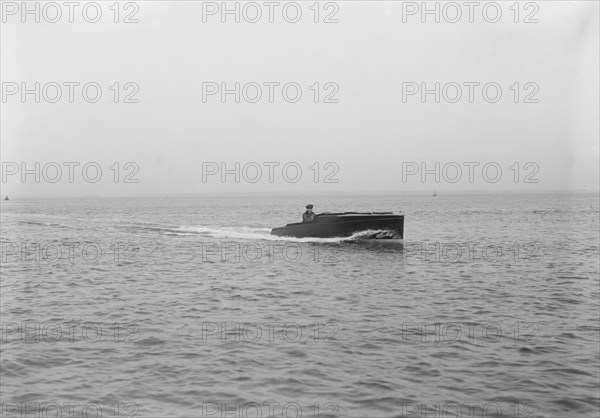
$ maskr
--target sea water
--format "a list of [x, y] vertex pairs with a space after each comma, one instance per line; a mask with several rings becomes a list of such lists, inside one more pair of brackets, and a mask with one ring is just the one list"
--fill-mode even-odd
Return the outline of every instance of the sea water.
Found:
[[[267, 195], [174, 196], [118, 198], [16, 199], [1, 203], [1, 392], [3, 417], [35, 412], [42, 416], [131, 416], [154, 417], [190, 416], [235, 417], [299, 416], [380, 417], [452, 416], [553, 417], [596, 416], [599, 406], [599, 195], [580, 193], [406, 195], [390, 194], [321, 196]], [[300, 221], [306, 203], [315, 204], [315, 211], [391, 211], [405, 214], [404, 243], [347, 239], [295, 239], [270, 236], [270, 228]]]

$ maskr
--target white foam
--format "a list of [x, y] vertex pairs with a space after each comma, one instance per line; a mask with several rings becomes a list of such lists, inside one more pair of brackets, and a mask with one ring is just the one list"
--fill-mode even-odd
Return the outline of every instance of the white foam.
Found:
[[183, 226], [171, 231], [187, 235], [191, 234], [198, 234], [217, 239], [263, 240], [268, 241], [282, 241], [306, 243], [310, 242], [323, 243], [334, 243], [346, 241], [353, 241], [359, 239], [363, 236], [383, 231], [370, 230], [358, 232], [349, 237], [323, 238], [301, 238], [277, 236], [270, 234], [271, 228], [261, 228], [244, 226], [238, 227], [219, 227], [197, 226]]

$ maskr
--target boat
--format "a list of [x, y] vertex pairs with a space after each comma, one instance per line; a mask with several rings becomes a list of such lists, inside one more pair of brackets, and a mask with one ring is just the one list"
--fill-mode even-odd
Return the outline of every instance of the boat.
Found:
[[436, 197], [437, 195], [437, 193], [435, 189], [434, 188], [433, 197]]
[[8, 196], [5, 196], [4, 200], [7, 201], [9, 200]]
[[356, 235], [363, 239], [403, 239], [404, 221], [404, 215], [394, 214], [391, 212], [354, 212], [332, 213], [327, 212], [316, 215], [312, 222], [306, 222], [290, 223], [283, 227], [272, 228], [271, 235], [301, 238], [344, 238]]

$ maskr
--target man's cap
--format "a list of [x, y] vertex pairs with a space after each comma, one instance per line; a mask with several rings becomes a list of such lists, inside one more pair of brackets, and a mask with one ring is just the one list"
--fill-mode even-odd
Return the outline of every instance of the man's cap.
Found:
[[313, 207], [313, 205], [312, 204], [308, 204], [306, 207], [306, 209], [312, 209]]

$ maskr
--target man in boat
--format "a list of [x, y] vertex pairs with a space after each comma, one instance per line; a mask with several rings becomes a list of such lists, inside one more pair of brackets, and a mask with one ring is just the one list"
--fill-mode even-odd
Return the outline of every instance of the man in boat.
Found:
[[315, 214], [312, 210], [314, 205], [310, 204], [306, 206], [307, 211], [303, 213], [302, 218], [303, 222], [309, 222], [313, 221], [316, 215]]

